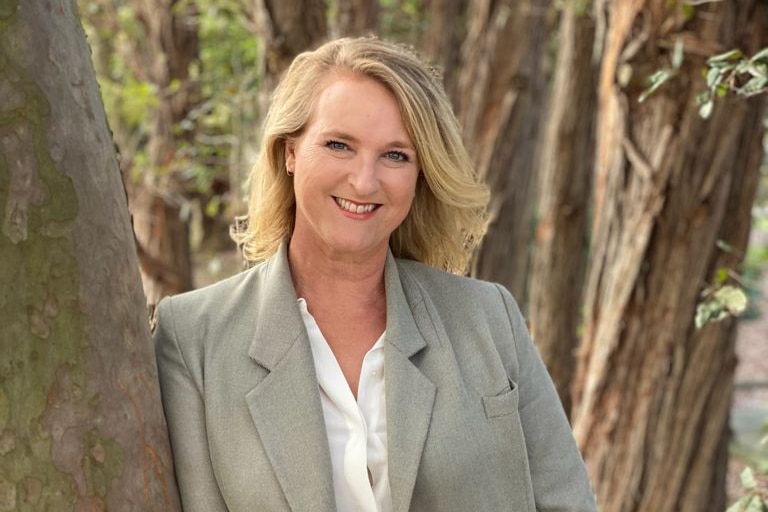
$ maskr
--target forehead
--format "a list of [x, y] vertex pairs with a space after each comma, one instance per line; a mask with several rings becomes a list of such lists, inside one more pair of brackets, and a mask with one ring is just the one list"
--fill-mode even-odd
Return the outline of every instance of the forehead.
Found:
[[332, 71], [322, 78], [312, 112], [308, 121], [308, 126], [316, 121], [323, 122], [336, 121], [350, 121], [354, 118], [371, 122], [392, 122], [405, 126], [399, 102], [393, 92], [380, 81], [357, 73], [341, 71]]

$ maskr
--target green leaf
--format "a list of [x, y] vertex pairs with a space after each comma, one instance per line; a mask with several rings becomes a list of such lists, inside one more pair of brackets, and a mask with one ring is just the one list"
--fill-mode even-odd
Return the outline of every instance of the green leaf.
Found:
[[643, 102], [675, 74], [673, 71], [663, 69], [655, 72], [647, 79], [651, 86], [643, 92], [637, 100], [641, 103]]
[[700, 329], [705, 325], [709, 323], [716, 322], [725, 318], [728, 314], [727, 312], [719, 302], [715, 300], [711, 300], [698, 304], [697, 307], [696, 314], [694, 319], [696, 328]]
[[768, 47], [762, 49], [754, 55], [753, 56], [750, 60], [754, 62], [755, 61], [759, 61], [763, 60], [768, 61]]
[[760, 92], [768, 87], [768, 78], [763, 77], [759, 76], [754, 76], [745, 84], [741, 87], [736, 90], [737, 94], [746, 95], [755, 94]]
[[699, 110], [699, 115], [704, 119], [708, 119], [711, 115], [714, 106], [714, 102], [710, 99], [702, 104]]
[[727, 309], [730, 314], [737, 316], [745, 311], [748, 303], [747, 296], [741, 288], [730, 285], [725, 285], [714, 293], [714, 299], [721, 303], [724, 308]]
[[750, 498], [745, 510], [745, 512], [765, 512], [765, 504], [761, 497], [758, 495], [753, 494]]
[[749, 496], [741, 498], [730, 506], [728, 508], [725, 512], [743, 512], [747, 505], [749, 500]]
[[715, 274], [715, 278], [714, 280], [716, 284], [720, 285], [724, 284], [727, 280], [729, 275], [728, 273], [728, 269], [722, 267], [717, 269]]
[[700, 106], [710, 100], [711, 96], [710, 91], [706, 91], [696, 96], [696, 104]]
[[708, 88], [712, 88], [719, 84], [720, 79], [723, 74], [722, 68], [713, 67], [708, 70], [706, 77], [706, 81]]
[[740, 476], [741, 484], [744, 489], [749, 490], [753, 489], [757, 486], [753, 471], [750, 467], [746, 467], [741, 473]]
[[738, 60], [744, 57], [743, 53], [740, 50], [736, 49], [710, 57], [706, 62], [711, 65], [717, 65], [715, 64], [730, 62]]
[[675, 44], [672, 55], [671, 60], [672, 67], [675, 69], [679, 69], [683, 63], [684, 55], [684, 44], [682, 39], [678, 38], [675, 42]]
[[[734, 253], [734, 249], [733, 246], [721, 239], [716, 240], [716, 247], [723, 251], [727, 253]], [[720, 269], [718, 271], [722, 270], [724, 269]]]

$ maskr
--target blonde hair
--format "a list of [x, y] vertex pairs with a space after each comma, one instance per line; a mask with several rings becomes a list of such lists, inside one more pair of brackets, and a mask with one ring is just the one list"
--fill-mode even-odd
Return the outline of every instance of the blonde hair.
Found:
[[408, 48], [371, 37], [339, 39], [325, 44], [316, 50], [298, 55], [276, 89], [264, 125], [261, 152], [250, 176], [251, 188], [247, 220], [233, 231], [233, 237], [242, 248], [248, 262], [261, 261], [273, 255], [281, 243], [289, 239], [294, 228], [295, 202], [292, 180], [286, 172], [285, 142], [301, 134], [311, 116], [325, 76], [331, 71], [347, 71], [373, 79], [392, 91], [399, 105], [404, 124], [416, 149], [421, 172], [410, 212], [390, 237], [390, 248], [395, 256], [419, 261], [446, 270], [459, 273], [465, 272], [472, 253], [486, 231], [489, 194], [487, 186], [478, 179], [462, 141], [459, 127], [438, 75], [428, 67]]

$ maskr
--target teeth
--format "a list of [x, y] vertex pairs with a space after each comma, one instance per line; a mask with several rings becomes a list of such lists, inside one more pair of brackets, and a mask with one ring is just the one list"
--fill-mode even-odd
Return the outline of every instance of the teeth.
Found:
[[335, 198], [335, 200], [340, 207], [345, 210], [354, 213], [360, 214], [364, 213], [368, 213], [372, 211], [376, 208], [376, 204], [364, 204], [366, 205], [359, 204], [355, 204], [351, 202], [341, 198]]

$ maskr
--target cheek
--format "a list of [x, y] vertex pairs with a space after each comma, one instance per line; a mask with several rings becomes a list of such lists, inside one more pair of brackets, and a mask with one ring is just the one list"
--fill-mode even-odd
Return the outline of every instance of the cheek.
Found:
[[409, 177], [404, 186], [404, 188], [407, 192], [404, 193], [405, 197], [407, 197], [408, 201], [412, 202], [416, 196], [417, 192], [417, 189], [419, 185], [418, 180], [418, 174], [414, 172], [414, 175]]

